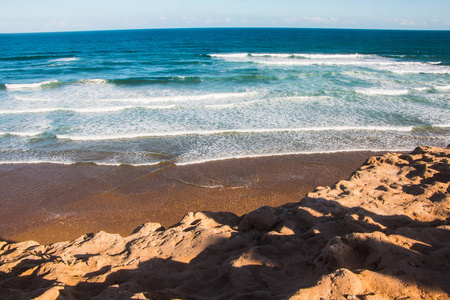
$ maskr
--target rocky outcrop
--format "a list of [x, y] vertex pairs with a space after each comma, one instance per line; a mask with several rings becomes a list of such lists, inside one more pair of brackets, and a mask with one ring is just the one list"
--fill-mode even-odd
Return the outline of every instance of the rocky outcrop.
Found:
[[12, 243], [0, 242], [0, 295], [5, 299], [280, 299], [450, 299], [450, 149], [420, 147], [410, 154], [388, 154], [371, 158], [348, 179], [329, 187], [319, 187], [298, 203], [276, 207], [264, 207], [240, 217], [230, 213], [197, 212], [188, 214], [176, 225], [167, 229], [156, 223], [143, 224], [127, 237], [101, 232], [87, 234], [69, 242], [41, 245], [35, 242]]

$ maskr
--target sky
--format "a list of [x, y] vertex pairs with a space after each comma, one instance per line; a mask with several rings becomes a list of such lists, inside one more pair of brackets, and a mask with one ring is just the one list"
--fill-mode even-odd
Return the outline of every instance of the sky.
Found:
[[0, 33], [44, 32], [126, 29], [221, 27], [282, 27], [305, 28], [347, 28], [370, 29], [437, 30], [450, 30], [450, 0], [158, 0], [0, 0]]

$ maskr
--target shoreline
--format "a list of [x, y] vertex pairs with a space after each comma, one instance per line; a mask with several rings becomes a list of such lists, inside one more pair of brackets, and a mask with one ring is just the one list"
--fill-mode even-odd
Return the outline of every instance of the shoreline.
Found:
[[45, 244], [73, 239], [83, 234], [100, 230], [127, 236], [138, 226], [147, 222], [157, 222], [166, 227], [176, 224], [186, 213], [194, 211], [228, 211], [238, 215], [243, 215], [262, 206], [278, 206], [299, 201], [317, 186], [326, 186], [347, 178], [369, 157], [387, 152], [385, 151], [357, 151], [355, 152], [343, 152], [265, 156], [227, 159], [181, 165], [175, 165], [170, 163], [145, 166], [110, 166], [90, 164], [61, 165], [48, 163], [28, 164], [0, 164], [0, 189], [4, 191], [0, 196], [0, 204], [2, 208], [0, 215], [0, 239], [13, 242], [31, 240]]
[[395, 149], [353, 149], [339, 150], [317, 151], [295, 152], [270, 153], [266, 154], [253, 154], [247, 155], [225, 156], [216, 158], [204, 159], [182, 162], [167, 160], [145, 163], [111, 163], [105, 162], [83, 161], [77, 162], [44, 160], [28, 161], [24, 160], [12, 161], [0, 161], [0, 166], [5, 165], [39, 165], [46, 164], [66, 166], [83, 165], [91, 165], [109, 167], [148, 167], [169, 164], [176, 166], [184, 166], [202, 164], [241, 159], [268, 158], [274, 157], [311, 155], [332, 154], [339, 154], [363, 152], [367, 152], [379, 154], [388, 153], [405, 153], [410, 152], [410, 148], [399, 148]]

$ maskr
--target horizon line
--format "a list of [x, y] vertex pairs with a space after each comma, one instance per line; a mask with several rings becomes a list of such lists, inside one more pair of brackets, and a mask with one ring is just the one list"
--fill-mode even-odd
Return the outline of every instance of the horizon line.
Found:
[[76, 30], [52, 31], [40, 31], [18, 32], [0, 32], [0, 35], [9, 34], [29, 34], [52, 33], [70, 33], [93, 32], [123, 31], [134, 31], [157, 30], [188, 30], [211, 29], [290, 29], [313, 30], [356, 30], [379, 31], [427, 31], [431, 32], [433, 31], [437, 31], [441, 32], [450, 31], [450, 29], [409, 29], [387, 28], [341, 28], [331, 27], [327, 28], [321, 27], [281, 27], [259, 26], [255, 27], [233, 26], [228, 27], [174, 27], [152, 28], [131, 28], [109, 29], [98, 29]]

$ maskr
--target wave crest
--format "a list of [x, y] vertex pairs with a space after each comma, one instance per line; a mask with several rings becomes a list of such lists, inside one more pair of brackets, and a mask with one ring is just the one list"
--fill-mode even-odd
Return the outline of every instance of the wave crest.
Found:
[[52, 80], [54, 81], [46, 81], [37, 83], [19, 84], [5, 84], [6, 89], [9, 90], [19, 90], [34, 89], [51, 88], [55, 88], [59, 86], [63, 83], [57, 80]]

